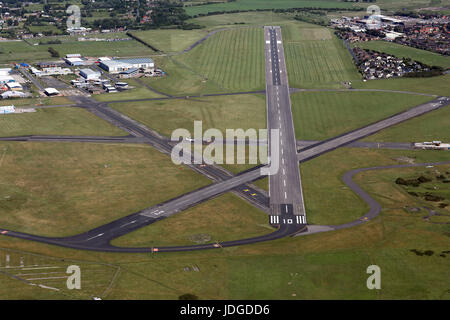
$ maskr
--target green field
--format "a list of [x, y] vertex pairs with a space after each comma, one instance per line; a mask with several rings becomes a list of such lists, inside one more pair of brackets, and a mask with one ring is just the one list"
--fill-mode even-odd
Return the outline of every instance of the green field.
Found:
[[174, 58], [168, 57], [158, 58], [154, 60], [158, 67], [162, 69], [167, 75], [161, 78], [142, 78], [141, 80], [156, 89], [167, 94], [176, 95], [202, 94], [224, 92], [226, 90], [218, 86], [215, 82], [205, 79], [205, 77], [194, 70], [179, 62]]
[[[398, 175], [407, 176], [413, 174], [409, 169], [395, 171], [395, 175], [387, 171], [369, 172], [354, 178], [381, 202], [384, 208], [379, 218], [354, 228], [245, 246], [199, 252], [143, 254], [116, 254], [73, 250], [5, 237], [0, 238], [0, 247], [42, 254], [50, 257], [96, 263], [100, 261], [122, 269], [107, 294], [103, 295], [102, 299], [177, 299], [181, 294], [192, 293], [203, 299], [438, 299], [449, 299], [448, 288], [448, 255], [440, 256], [441, 252], [448, 249], [447, 245], [450, 234], [447, 226], [432, 224], [423, 220], [424, 212], [412, 213], [404, 210], [402, 206], [419, 206], [415, 197], [410, 197], [391, 180]], [[321, 185], [328, 185], [333, 192], [340, 192], [339, 211], [348, 214], [343, 209], [352, 192], [344, 189], [339, 179], [341, 172], [357, 167], [392, 163], [392, 158], [406, 155], [417, 157], [416, 161], [437, 161], [443, 154], [418, 151], [372, 151], [368, 153], [360, 149], [356, 154], [347, 150], [338, 150], [311, 161], [310, 169], [318, 173], [325, 168], [329, 174], [318, 175], [314, 187], [326, 197], [316, 197], [331, 218], [336, 210], [336, 202], [326, 202], [330, 194], [320, 189]], [[10, 290], [1, 292], [3, 298], [18, 298], [31, 297], [68, 299], [78, 297], [86, 291], [69, 292], [68, 295], [24, 285], [20, 282], [11, 280], [2, 275], [0, 281]], [[375, 292], [366, 288], [366, 268], [374, 263], [382, 268], [382, 289]], [[334, 159], [343, 159], [348, 163], [334, 170]], [[433, 256], [415, 254], [412, 249], [420, 251], [433, 250]], [[201, 207], [204, 217], [212, 216], [211, 211]], [[100, 277], [97, 284], [99, 288], [105, 283], [106, 277]], [[159, 227], [159, 232], [172, 229], [167, 225]], [[183, 230], [178, 223], [177, 230], [187, 232], [189, 225]], [[447, 166], [438, 168], [441, 172], [450, 170]], [[151, 245], [156, 244], [148, 239], [142, 239]], [[353, 204], [351, 212], [359, 208]], [[304, 180], [306, 175], [309, 170], [304, 170]], [[422, 172], [424, 168], [417, 168], [418, 172]], [[326, 204], [335, 205], [327, 209]], [[171, 238], [177, 236], [165, 234]], [[310, 219], [315, 219], [313, 212]]]
[[450, 116], [450, 107], [447, 106], [443, 109], [434, 111], [417, 118], [412, 119], [404, 123], [402, 123], [378, 133], [365, 139], [366, 141], [389, 142], [415, 142], [434, 141], [438, 140], [446, 142], [450, 141], [450, 127], [448, 123]]
[[[16, 41], [2, 42], [0, 49], [0, 64], [14, 62], [21, 62], [25, 61], [29, 63], [50, 59], [51, 57], [48, 48], [52, 47], [59, 53], [61, 57], [71, 53], [79, 53], [85, 56], [91, 56], [95, 57], [104, 56], [147, 56], [155, 53], [152, 50], [140, 43], [134, 40], [129, 41], [103, 42], [88, 41], [84, 42], [76, 41], [76, 37], [57, 37], [63, 42], [59, 44], [31, 45], [23, 41]], [[47, 37], [39, 40], [30, 40], [30, 43], [37, 43], [40, 41], [54, 40], [54, 37]], [[127, 38], [126, 34], [120, 37]], [[99, 35], [98, 37], [103, 37]]]
[[219, 32], [191, 51], [185, 54], [175, 57], [175, 59], [216, 85], [226, 91], [261, 90], [265, 87], [264, 37], [262, 29], [252, 28], [240, 28]]
[[450, 96], [450, 73], [442, 76], [427, 78], [403, 78], [391, 79], [373, 80], [365, 82], [361, 81], [356, 81], [352, 82], [353, 88], [372, 89], [395, 90], [406, 91], [446, 96]]
[[209, 12], [243, 10], [270, 9], [306, 8], [349, 8], [353, 6], [353, 4], [330, 0], [319, 1], [309, 0], [279, 0], [275, 1], [269, 0], [236, 0], [236, 1], [225, 3], [210, 4], [198, 6], [185, 7], [187, 13], [192, 16], [200, 14], [205, 14]]
[[40, 235], [65, 236], [77, 234], [146, 208], [209, 184], [208, 179], [183, 166], [175, 166], [167, 156], [146, 145], [125, 145], [78, 143], [38, 143], [2, 142], [0, 148], [2, 174], [0, 178], [0, 225], [5, 228]]
[[43, 48], [39, 46], [32, 46], [23, 41], [10, 41], [6, 42], [2, 42], [0, 49], [0, 64], [8, 64], [13, 62], [36, 61], [42, 60], [51, 58], [49, 53], [48, 53], [46, 48]]
[[372, 123], [412, 107], [419, 105], [432, 99], [429, 97], [394, 93], [374, 92], [302, 92], [291, 95], [294, 122], [296, 137], [303, 140], [322, 140], [327, 139]]
[[52, 31], [54, 35], [59, 35], [63, 33], [62, 30], [58, 29], [56, 26], [52, 25], [45, 25], [41, 26], [30, 26], [28, 27], [31, 33], [41, 33], [45, 31]]
[[270, 24], [271, 25], [279, 25], [280, 23], [284, 23], [288, 21], [292, 21], [288, 15], [275, 13], [271, 11], [267, 11], [263, 12], [252, 12], [230, 13], [218, 15], [204, 16], [191, 19], [186, 22], [199, 24], [208, 28], [216, 28], [225, 26], [228, 27], [238, 27], [244, 25], [262, 26]]
[[282, 26], [283, 39], [286, 59], [286, 63], [290, 86], [300, 88], [339, 88], [343, 87], [342, 82], [358, 80], [360, 76], [352, 61], [350, 54], [344, 46], [342, 42], [333, 35], [329, 29], [304, 23], [295, 23]]
[[[302, 182], [307, 213], [308, 223], [313, 224], [317, 224], [334, 225], [349, 222], [357, 219], [364, 215], [368, 210], [368, 206], [341, 181], [341, 177], [347, 172], [354, 169], [365, 167], [398, 164], [405, 163], [396, 159], [406, 157], [413, 159], [417, 163], [429, 161], [439, 161], [450, 160], [447, 154], [441, 152], [385, 150], [350, 148], [341, 148], [304, 163], [300, 165], [302, 177]], [[362, 180], [362, 186], [371, 185], [373, 179]], [[382, 194], [382, 188], [377, 193], [377, 195]]]
[[188, 48], [189, 46], [202, 38], [207, 35], [208, 31], [200, 29], [190, 30], [168, 29], [159, 29], [155, 30], [140, 31], [134, 32], [133, 31], [133, 35], [157, 49], [164, 52], [178, 52]]
[[57, 97], [50, 97], [28, 98], [10, 99], [0, 102], [2, 106], [7, 104], [22, 108], [29, 107], [35, 107], [39, 105], [69, 105], [75, 103], [66, 97], [61, 97], [55, 96]]
[[268, 223], [268, 218], [266, 214], [234, 195], [230, 194], [225, 194], [217, 198], [201, 204], [149, 226], [140, 229], [117, 239], [112, 242], [113, 245], [127, 247], [137, 247], [157, 245], [159, 246], [168, 245], [187, 245], [199, 243], [210, 243], [240, 239], [244, 237], [250, 237], [257, 236], [273, 232], [274, 230]]
[[251, 95], [240, 95], [167, 100], [124, 103], [117, 103], [111, 104], [111, 107], [151, 128], [164, 135], [170, 137], [173, 131], [179, 128], [183, 128], [193, 132], [194, 121], [202, 121], [203, 130], [214, 128], [221, 130], [225, 136], [225, 129], [236, 129], [241, 128], [246, 129], [253, 128], [257, 129], [266, 128], [265, 95]]
[[393, 55], [398, 57], [409, 58], [416, 61], [432, 66], [439, 66], [445, 68], [450, 68], [450, 57], [427, 51], [414, 48], [390, 42], [382, 41], [371, 41], [367, 42], [360, 42], [353, 45], [364, 49], [368, 49]]
[[87, 111], [79, 108], [64, 107], [39, 109], [36, 112], [30, 113], [0, 115], [0, 136], [40, 135], [85, 135], [116, 136], [127, 135], [127, 133], [113, 126], [107, 122], [99, 118]]

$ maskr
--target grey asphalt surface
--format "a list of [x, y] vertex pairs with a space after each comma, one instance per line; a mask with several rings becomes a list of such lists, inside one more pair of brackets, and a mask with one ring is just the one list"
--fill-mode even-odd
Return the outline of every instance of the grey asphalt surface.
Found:
[[275, 174], [269, 175], [269, 191], [271, 215], [280, 217], [270, 217], [270, 221], [272, 225], [277, 225], [281, 223], [289, 221], [298, 224], [306, 224], [306, 218], [300, 174], [297, 157], [297, 151], [292, 114], [290, 97], [281, 31], [280, 27], [264, 27], [265, 41], [266, 76], [266, 89], [267, 127], [269, 130], [275, 129], [279, 129], [278, 149], [273, 145], [271, 139], [269, 139], [269, 152], [271, 163], [277, 161], [279, 165], [279, 171]]
[[29, 141], [44, 142], [81, 142], [104, 143], [145, 143], [149, 141], [145, 138], [141, 138], [133, 136], [119, 137], [113, 136], [109, 137], [93, 136], [62, 136], [54, 135], [50, 136], [40, 135], [30, 135], [26, 136], [0, 137], [0, 141], [24, 141], [31, 142]]

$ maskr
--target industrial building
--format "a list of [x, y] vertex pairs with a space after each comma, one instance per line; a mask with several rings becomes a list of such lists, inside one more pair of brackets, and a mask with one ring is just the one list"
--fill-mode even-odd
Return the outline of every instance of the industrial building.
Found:
[[9, 105], [11, 106], [0, 106], [0, 114], [2, 114], [15, 113], [15, 109], [14, 105]]
[[6, 84], [7, 88], [12, 91], [22, 91], [23, 89], [22, 85], [20, 83], [16, 82], [9, 82], [7, 83]]
[[44, 91], [44, 93], [48, 96], [55, 96], [60, 94], [60, 92], [54, 88], [46, 88]]
[[40, 70], [36, 68], [32, 67], [30, 69], [31, 72], [38, 77], [44, 76], [59, 75], [65, 75], [70, 74], [73, 72], [68, 68], [62, 68], [58, 66], [59, 67], [47, 67]]
[[117, 74], [117, 73], [126, 72], [132, 69], [136, 69], [146, 71], [152, 71], [154, 68], [154, 61], [150, 58], [135, 58], [131, 59], [123, 59], [105, 60], [100, 62], [99, 66], [110, 73]]
[[84, 60], [80, 59], [82, 58], [75, 57], [71, 58], [72, 57], [67, 57], [63, 59], [68, 65], [73, 66], [79, 66], [84, 65]]
[[92, 69], [87, 68], [85, 69], [81, 69], [80, 72], [80, 76], [87, 80], [97, 80], [101, 77], [101, 73], [97, 71], [92, 70]]

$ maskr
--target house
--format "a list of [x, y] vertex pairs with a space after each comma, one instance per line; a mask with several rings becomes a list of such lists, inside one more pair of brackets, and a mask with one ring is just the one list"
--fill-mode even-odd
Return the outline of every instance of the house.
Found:
[[58, 66], [58, 64], [53, 62], [39, 62], [38, 64], [37, 62], [37, 66], [41, 69], [50, 68], [54, 68]]
[[101, 77], [101, 73], [97, 71], [92, 70], [92, 69], [87, 68], [85, 69], [81, 69], [80, 72], [80, 76], [81, 76], [87, 80], [95, 80], [100, 78]]

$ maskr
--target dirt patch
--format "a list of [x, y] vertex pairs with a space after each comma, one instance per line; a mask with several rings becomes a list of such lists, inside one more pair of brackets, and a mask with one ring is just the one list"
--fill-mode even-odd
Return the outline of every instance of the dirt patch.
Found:
[[410, 164], [414, 164], [416, 159], [405, 156], [401, 156], [403, 157], [398, 157], [393, 159], [400, 162], [404, 162]]
[[211, 236], [208, 234], [196, 234], [189, 236], [188, 240], [199, 244], [203, 243], [207, 243], [207, 242], [211, 241]]

